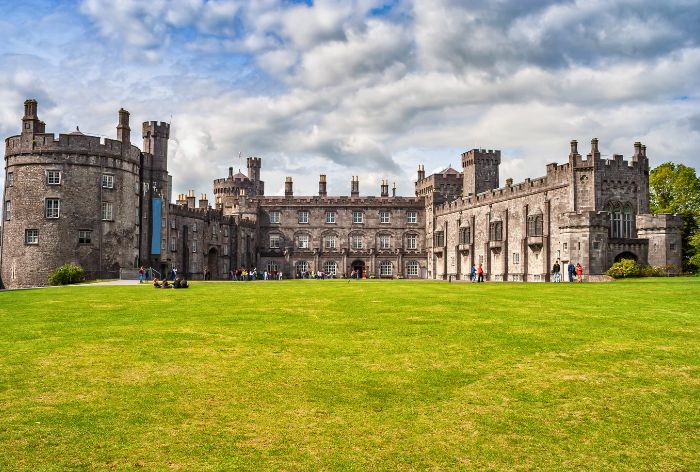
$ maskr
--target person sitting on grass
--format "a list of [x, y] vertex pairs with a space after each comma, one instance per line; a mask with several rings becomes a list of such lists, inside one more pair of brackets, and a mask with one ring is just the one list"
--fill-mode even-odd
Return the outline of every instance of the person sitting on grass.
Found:
[[161, 288], [162, 286], [158, 278], [156, 276], [153, 280], [153, 284], [154, 288]]
[[173, 285], [173, 288], [177, 289], [182, 288], [188, 288], [188, 284], [186, 280], [182, 275], [178, 275]]
[[172, 288], [172, 286], [166, 279], [164, 280], [163, 281], [162, 288]]

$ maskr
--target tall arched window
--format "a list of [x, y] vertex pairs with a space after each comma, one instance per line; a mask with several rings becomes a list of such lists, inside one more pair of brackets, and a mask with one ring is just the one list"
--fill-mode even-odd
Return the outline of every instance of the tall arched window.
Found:
[[299, 274], [300, 271], [302, 273], [308, 271], [308, 262], [306, 261], [297, 261], [295, 265], [296, 270]]
[[632, 238], [633, 229], [632, 220], [632, 212], [630, 206], [624, 206], [622, 214], [622, 222], [623, 238]]
[[380, 277], [388, 277], [393, 275], [393, 267], [391, 262], [387, 261], [381, 261], [379, 267], [379, 273]]
[[337, 269], [337, 263], [334, 261], [325, 261], [323, 267], [323, 271], [327, 274], [336, 275]]
[[613, 202], [608, 205], [607, 210], [610, 214], [610, 225], [609, 238], [632, 238], [634, 234], [634, 217], [631, 205], [629, 204], [624, 205], [619, 202]]

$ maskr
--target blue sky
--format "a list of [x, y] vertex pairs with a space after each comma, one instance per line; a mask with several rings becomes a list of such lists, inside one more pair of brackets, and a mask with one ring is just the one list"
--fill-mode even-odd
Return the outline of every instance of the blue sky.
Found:
[[133, 130], [146, 120], [173, 121], [169, 160], [176, 194], [190, 189], [210, 193], [212, 179], [226, 175], [228, 166], [239, 167], [238, 153], [263, 157], [262, 174], [268, 194], [281, 194], [285, 175], [294, 176], [296, 194], [315, 194], [319, 173], [328, 174], [330, 194], [348, 194], [352, 174], [360, 176], [361, 193], [378, 194], [381, 179], [396, 181], [400, 194], [411, 195], [416, 166], [422, 162], [428, 171], [459, 164], [459, 153], [474, 147], [502, 149], [501, 180], [543, 176], [545, 163], [566, 161], [569, 139], [578, 139], [582, 150], [593, 137], [599, 137], [603, 154], [631, 154], [634, 141], [646, 143], [652, 166], [671, 160], [698, 167], [700, 139], [700, 0], [657, 1], [643, 0], [608, 1], [364, 0], [288, 1], [121, 0], [42, 1], [8, 2], [0, 22], [0, 135], [18, 134], [23, 100], [32, 97], [39, 99], [39, 113], [51, 133], [67, 132], [79, 125], [84, 132], [114, 137], [118, 108], [130, 110]]

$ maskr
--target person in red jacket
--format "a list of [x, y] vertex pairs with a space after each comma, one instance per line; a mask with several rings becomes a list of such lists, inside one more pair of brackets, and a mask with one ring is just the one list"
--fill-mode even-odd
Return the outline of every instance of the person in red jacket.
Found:
[[579, 282], [583, 282], [583, 268], [580, 263], [577, 263], [576, 267], [576, 271], [577, 281]]
[[478, 277], [477, 282], [484, 282], [484, 272], [481, 262], [478, 266], [477, 271], [477, 275]]

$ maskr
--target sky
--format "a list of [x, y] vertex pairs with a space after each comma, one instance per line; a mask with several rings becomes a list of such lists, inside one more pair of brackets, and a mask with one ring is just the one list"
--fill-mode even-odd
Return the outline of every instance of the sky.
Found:
[[417, 164], [424, 164], [427, 174], [451, 165], [461, 171], [461, 153], [473, 148], [501, 149], [501, 186], [509, 176], [516, 182], [544, 175], [547, 162], [566, 162], [571, 138], [579, 140], [579, 153], [588, 153], [591, 139], [597, 136], [603, 156], [632, 155], [634, 141], [644, 142], [652, 167], [668, 161], [700, 167], [700, 0], [596, 0], [574, 1], [520, 0], [253, 0], [86, 0], [80, 1], [0, 0], [0, 131], [2, 137], [19, 134], [24, 99], [36, 98], [49, 133], [70, 132], [78, 125], [83, 133], [116, 138], [117, 110], [123, 107], [131, 112], [132, 141], [141, 146], [140, 122], [153, 120], [170, 122], [169, 165], [175, 195], [191, 189], [211, 195], [212, 181], [245, 166], [245, 156], [260, 156], [267, 195], [283, 195], [284, 176], [293, 176], [296, 195], [316, 195], [319, 174], [328, 174], [328, 194], [349, 195], [351, 175], [359, 176], [361, 194], [378, 195], [382, 178], [396, 183], [398, 195], [413, 195]]

